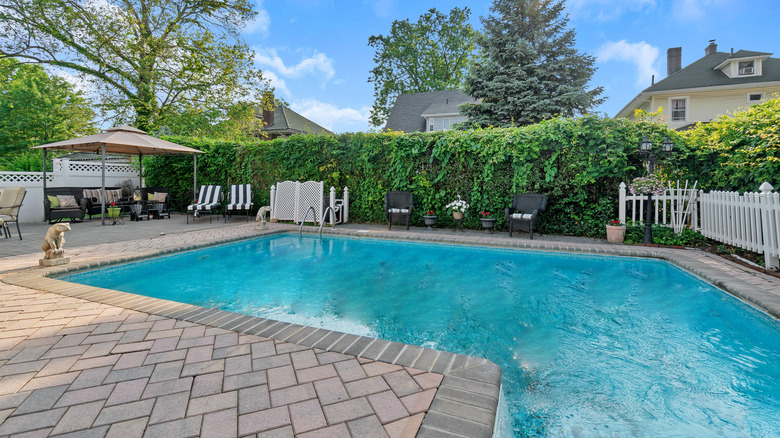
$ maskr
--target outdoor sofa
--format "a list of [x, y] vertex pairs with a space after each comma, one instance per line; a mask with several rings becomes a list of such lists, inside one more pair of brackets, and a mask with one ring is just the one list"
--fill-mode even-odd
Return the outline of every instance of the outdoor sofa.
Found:
[[[83, 197], [83, 189], [79, 187], [46, 187], [43, 200], [44, 206], [45, 220], [51, 223], [60, 221], [63, 219], [70, 219], [76, 222], [82, 221], [86, 213], [88, 199]], [[59, 201], [58, 196], [72, 196], [76, 201], [76, 206], [61, 206]]]

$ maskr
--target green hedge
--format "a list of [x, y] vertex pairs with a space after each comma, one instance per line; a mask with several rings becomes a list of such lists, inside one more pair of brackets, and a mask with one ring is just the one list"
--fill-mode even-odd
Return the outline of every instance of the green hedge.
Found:
[[[478, 211], [489, 210], [498, 218], [498, 226], [504, 226], [503, 209], [510, 204], [513, 193], [532, 192], [549, 194], [548, 210], [540, 217], [540, 229], [546, 233], [587, 236], [604, 236], [604, 222], [616, 217], [618, 184], [645, 173], [640, 157], [635, 153], [641, 136], [648, 135], [656, 145], [670, 134], [675, 142], [681, 139], [661, 125], [590, 116], [579, 118], [560, 118], [525, 127], [406, 134], [392, 133], [348, 134], [324, 136], [302, 135], [270, 141], [233, 142], [171, 136], [168, 140], [207, 152], [199, 156], [198, 184], [253, 183], [255, 206], [268, 205], [270, 185], [283, 180], [324, 180], [327, 188], [335, 185], [339, 194], [345, 185], [350, 188], [350, 222], [381, 223], [385, 221], [382, 206], [384, 193], [390, 190], [408, 190], [415, 195], [415, 213], [411, 224], [423, 225], [422, 214], [428, 209], [440, 214], [439, 226], [452, 225], [452, 219], [442, 208], [459, 194], [471, 204], [463, 226], [479, 228]], [[176, 193], [192, 192], [192, 157], [148, 157], [144, 162], [147, 184], [170, 186]], [[179, 197], [179, 208], [186, 202], [188, 195]], [[672, 162], [668, 162], [667, 173], [674, 173]]]

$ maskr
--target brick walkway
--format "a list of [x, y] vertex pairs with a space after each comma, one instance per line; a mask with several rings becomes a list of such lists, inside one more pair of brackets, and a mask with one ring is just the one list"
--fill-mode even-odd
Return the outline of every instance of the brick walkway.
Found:
[[[496, 410], [501, 370], [489, 361], [390, 342], [300, 326], [62, 282], [45, 276], [58, 270], [33, 268], [41, 254], [0, 258], [0, 324], [0, 437], [18, 436], [219, 436], [377, 437], [382, 436], [491, 436]], [[780, 312], [780, 281], [699, 251], [609, 245], [592, 239], [512, 238], [499, 234], [410, 231], [355, 225], [328, 231], [335, 234], [663, 258], [694, 273], [777, 316]], [[255, 224], [213, 227], [209, 229], [66, 249], [73, 262], [64, 269], [80, 269], [258, 235]], [[275, 223], [269, 232], [298, 229]]]
[[80, 436], [140, 437], [177, 436], [285, 436], [414, 436], [433, 398], [442, 375], [187, 322], [14, 286], [4, 286], [0, 306], [0, 437], [34, 431], [36, 436], [55, 436], [75, 432]]

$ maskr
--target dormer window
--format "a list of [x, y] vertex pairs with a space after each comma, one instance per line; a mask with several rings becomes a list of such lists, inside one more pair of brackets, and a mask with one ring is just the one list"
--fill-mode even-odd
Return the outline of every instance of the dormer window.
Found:
[[749, 61], [742, 61], [738, 63], [738, 73], [740, 76], [753, 75], [755, 72], [755, 63], [754, 59]]

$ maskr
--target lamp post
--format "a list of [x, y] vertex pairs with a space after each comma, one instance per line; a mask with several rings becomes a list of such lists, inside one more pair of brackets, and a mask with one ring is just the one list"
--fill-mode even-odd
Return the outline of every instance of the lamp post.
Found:
[[[649, 175], [652, 176], [655, 169], [656, 159], [656, 155], [653, 151], [652, 147], [652, 143], [646, 135], [639, 144], [639, 152], [647, 162], [647, 167]], [[647, 192], [647, 202], [645, 216], [645, 226], [643, 238], [643, 244], [650, 244], [654, 243], [652, 233], [652, 192]], [[672, 141], [667, 137], [662, 143], [662, 153], [669, 154], [672, 152], [674, 145]]]

